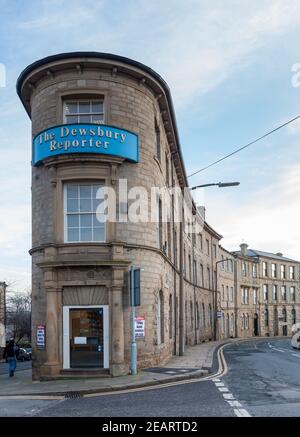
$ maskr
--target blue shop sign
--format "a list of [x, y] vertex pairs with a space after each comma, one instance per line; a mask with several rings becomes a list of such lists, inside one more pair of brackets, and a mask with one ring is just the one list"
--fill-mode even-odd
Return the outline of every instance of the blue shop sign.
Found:
[[102, 154], [120, 157], [133, 162], [138, 162], [139, 158], [139, 147], [138, 136], [132, 132], [107, 125], [89, 124], [66, 124], [52, 127], [39, 133], [33, 140], [33, 165], [38, 165], [46, 158], [61, 155], [77, 153], [85, 153]]

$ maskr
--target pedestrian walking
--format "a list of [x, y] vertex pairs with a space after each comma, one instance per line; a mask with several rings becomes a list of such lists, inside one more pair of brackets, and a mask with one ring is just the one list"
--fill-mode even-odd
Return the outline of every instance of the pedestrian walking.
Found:
[[10, 339], [4, 350], [3, 358], [8, 360], [7, 361], [9, 366], [9, 376], [12, 377], [14, 376], [14, 373], [16, 369], [17, 362], [16, 355], [17, 347], [13, 338], [11, 339]]

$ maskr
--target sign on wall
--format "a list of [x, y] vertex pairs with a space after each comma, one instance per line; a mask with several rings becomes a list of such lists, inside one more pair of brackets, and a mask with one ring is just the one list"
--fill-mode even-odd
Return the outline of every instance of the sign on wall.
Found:
[[38, 325], [36, 331], [36, 344], [38, 348], [44, 349], [46, 345], [46, 329], [45, 325]]
[[140, 317], [135, 317], [135, 339], [138, 340], [144, 340], [145, 338], [145, 317], [143, 316], [138, 316]]
[[33, 154], [32, 161], [33, 165], [39, 165], [43, 159], [54, 156], [77, 153], [85, 153], [102, 154], [121, 157], [133, 162], [138, 162], [139, 158], [139, 149], [138, 136], [132, 132], [107, 125], [89, 124], [66, 124], [52, 127], [36, 135], [33, 140]]

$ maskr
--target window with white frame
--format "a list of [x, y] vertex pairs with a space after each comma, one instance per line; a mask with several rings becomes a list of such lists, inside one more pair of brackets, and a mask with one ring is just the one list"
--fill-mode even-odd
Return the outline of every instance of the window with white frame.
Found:
[[276, 278], [277, 276], [277, 265], [274, 263], [272, 263], [272, 278]]
[[246, 261], [245, 263], [243, 260], [242, 265], [242, 275], [245, 276], [247, 275]]
[[77, 123], [87, 123], [104, 124], [104, 98], [99, 98], [97, 99], [80, 99], [72, 100], [72, 99], [64, 101], [64, 123], [68, 124]]
[[290, 279], [293, 280], [295, 279], [295, 268], [294, 266], [290, 266], [289, 268], [290, 274]]
[[256, 306], [257, 302], [257, 290], [255, 287], [253, 290], [253, 304], [255, 304]]
[[281, 265], [280, 267], [281, 275], [281, 279], [285, 279], [286, 277], [286, 270], [285, 265]]
[[64, 185], [65, 211], [65, 242], [105, 242], [105, 222], [104, 211], [100, 204], [103, 204], [103, 194], [101, 189], [103, 185], [96, 183], [69, 183]]
[[249, 288], [245, 288], [245, 304], [249, 304]]
[[290, 288], [290, 299], [291, 301], [295, 301], [295, 288], [296, 287], [292, 286]]
[[241, 289], [241, 298], [242, 304], [245, 304], [245, 290], [243, 286]]
[[257, 276], [257, 264], [254, 263], [252, 266], [252, 274], [253, 278], [256, 278]]

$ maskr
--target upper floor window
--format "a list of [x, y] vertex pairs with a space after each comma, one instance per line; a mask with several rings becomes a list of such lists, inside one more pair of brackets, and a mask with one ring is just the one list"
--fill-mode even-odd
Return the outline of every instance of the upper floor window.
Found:
[[277, 285], [273, 285], [272, 290], [273, 288], [273, 300], [276, 301], [277, 301]]
[[291, 301], [295, 301], [295, 287], [293, 286], [291, 287], [290, 288], [290, 299]]
[[286, 272], [285, 265], [281, 265], [280, 267], [281, 275], [281, 279], [285, 279], [286, 277]]
[[230, 287], [230, 301], [233, 302], [234, 293], [233, 292], [233, 287]]
[[202, 234], [199, 234], [200, 244], [200, 250], [203, 251], [203, 239]]
[[294, 266], [290, 266], [289, 270], [290, 272], [290, 279], [293, 280], [295, 279], [295, 268]]
[[165, 157], [166, 173], [166, 185], [169, 186], [169, 162], [168, 155], [166, 152]]
[[104, 211], [99, 210], [103, 199], [100, 184], [65, 184], [65, 242], [101, 242], [105, 241], [105, 230]]
[[66, 100], [64, 103], [64, 123], [70, 124], [75, 123], [87, 123], [104, 124], [104, 99], [92, 99], [90, 100]]
[[269, 285], [265, 284], [263, 286], [263, 298], [266, 302], [268, 299], [268, 286]]
[[200, 286], [203, 287], [204, 287], [204, 271], [203, 266], [204, 265], [200, 264]]
[[267, 262], [263, 262], [263, 276], [266, 277], [268, 276], [268, 267]]
[[210, 269], [211, 268], [207, 267], [207, 289], [210, 289], [211, 287], [210, 273]]
[[215, 244], [213, 244], [213, 257], [216, 258], [217, 253], [217, 249]]
[[286, 286], [281, 286], [281, 299], [282, 301], [286, 301], [287, 296], [286, 291]]
[[277, 276], [277, 265], [273, 263], [272, 264], [272, 278], [276, 278]]
[[247, 275], [246, 262], [243, 261], [242, 264], [242, 275], [245, 276]]
[[209, 240], [206, 240], [206, 255], [208, 255], [209, 257], [210, 251]]
[[160, 131], [156, 118], [155, 120], [155, 139], [156, 145], [155, 143], [156, 149], [156, 156], [159, 161], [161, 161], [161, 146]]
[[253, 278], [256, 278], [257, 276], [257, 266], [258, 265], [254, 264], [252, 266], [252, 274]]
[[255, 287], [253, 290], [253, 304], [255, 304], [256, 306], [257, 302], [257, 290]]

